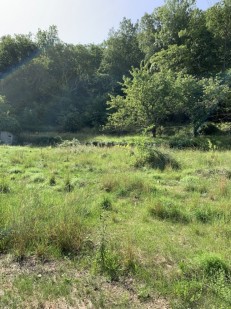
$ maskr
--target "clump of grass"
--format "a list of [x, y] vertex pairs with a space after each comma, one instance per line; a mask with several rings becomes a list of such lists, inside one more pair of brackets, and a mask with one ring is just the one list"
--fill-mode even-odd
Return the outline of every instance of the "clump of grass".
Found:
[[54, 174], [52, 175], [51, 176], [49, 180], [49, 185], [51, 186], [55, 186], [56, 184], [56, 179]]
[[222, 273], [228, 278], [230, 277], [231, 271], [226, 261], [222, 259], [222, 258], [215, 254], [210, 254], [212, 253], [208, 254], [205, 254], [198, 258], [198, 263], [199, 267], [204, 273], [207, 277], [212, 278], [216, 278], [221, 273]]
[[114, 192], [115, 192], [118, 197], [128, 197], [132, 195], [134, 195], [137, 197], [143, 194], [148, 194], [156, 192], [156, 188], [154, 186], [149, 180], [145, 179], [139, 175], [130, 174], [124, 175], [112, 174], [114, 175], [107, 175], [103, 177], [101, 187], [104, 190], [109, 193]]
[[180, 168], [180, 164], [169, 154], [161, 152], [161, 151], [147, 145], [143, 145], [139, 150], [138, 155], [135, 162], [135, 167], [140, 167], [147, 166], [154, 169], [158, 169], [162, 171], [169, 167], [173, 169], [178, 169]]
[[212, 208], [210, 205], [200, 205], [200, 206], [196, 208], [195, 212], [194, 212], [196, 220], [203, 223], [209, 223], [215, 220], [215, 219], [219, 219], [225, 216], [224, 215], [221, 211], [220, 211], [213, 209]]
[[139, 265], [139, 263], [136, 254], [136, 250], [132, 244], [131, 240], [127, 240], [123, 247], [121, 251], [121, 255], [123, 267], [123, 273], [126, 274], [130, 273], [131, 274], [135, 274]]
[[45, 177], [41, 174], [36, 174], [32, 176], [31, 179], [34, 183], [43, 183], [45, 181]]
[[153, 216], [163, 220], [169, 220], [173, 222], [185, 223], [189, 223], [191, 219], [189, 215], [184, 211], [181, 209], [179, 205], [175, 204], [170, 201], [164, 200], [160, 200], [155, 202], [154, 206], [149, 207], [149, 213]]
[[123, 177], [120, 181], [120, 185], [117, 191], [117, 196], [121, 197], [125, 197], [129, 196], [134, 195], [138, 197], [143, 194], [150, 194], [156, 192], [156, 189], [151, 182], [146, 179], [144, 179], [138, 175], [131, 175]]
[[19, 174], [23, 173], [23, 169], [19, 167], [15, 167], [9, 170], [10, 175], [11, 174]]
[[112, 175], [104, 177], [103, 181], [102, 182], [102, 189], [107, 192], [111, 192], [115, 190], [119, 187], [119, 182], [118, 178], [114, 175]]
[[74, 255], [78, 254], [81, 250], [84, 243], [85, 238], [86, 234], [86, 228], [80, 221], [78, 218], [69, 218], [69, 220], [64, 219], [58, 222], [52, 226], [50, 227], [48, 237], [50, 243], [54, 246], [64, 255]]
[[64, 187], [64, 191], [69, 192], [73, 191], [74, 187], [73, 183], [72, 183], [70, 178], [69, 175], [68, 175], [65, 180]]
[[8, 181], [4, 179], [1, 179], [0, 182], [0, 193], [4, 193], [5, 194], [10, 192], [11, 190], [10, 185]]
[[23, 158], [22, 157], [17, 155], [16, 153], [15, 155], [11, 156], [10, 160], [13, 165], [20, 164], [24, 163], [23, 162]]
[[112, 210], [112, 202], [110, 198], [108, 197], [104, 197], [100, 204], [101, 208], [104, 210]]
[[197, 192], [201, 194], [206, 195], [207, 194], [209, 190], [208, 185], [204, 182], [201, 181], [201, 179], [195, 176], [186, 176], [180, 180], [183, 185], [184, 190], [188, 192]]
[[75, 255], [80, 252], [84, 242], [87, 231], [85, 226], [78, 218], [60, 219], [56, 218], [56, 222], [48, 222], [46, 225], [36, 224], [35, 218], [31, 217], [29, 213], [27, 219], [21, 218], [17, 225], [12, 227], [9, 231], [0, 237], [0, 252], [7, 252], [12, 251], [18, 260], [22, 260], [27, 254], [32, 252], [40, 258], [44, 258], [48, 256], [57, 255], [57, 253], [61, 255]]
[[230, 189], [229, 184], [229, 180], [225, 177], [221, 177], [223, 178], [220, 178], [218, 185], [219, 195], [225, 197], [229, 195]]

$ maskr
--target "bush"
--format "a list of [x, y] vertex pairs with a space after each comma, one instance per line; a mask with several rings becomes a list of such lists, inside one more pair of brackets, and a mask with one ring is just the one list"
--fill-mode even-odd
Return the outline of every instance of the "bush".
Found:
[[32, 135], [24, 136], [22, 135], [20, 139], [20, 143], [26, 143], [31, 144], [37, 146], [53, 146], [61, 143], [62, 140], [60, 136], [55, 136], [37, 135]]
[[72, 140], [65, 140], [60, 142], [58, 146], [61, 147], [76, 147], [80, 145], [80, 143], [78, 139], [73, 138]]
[[213, 135], [220, 134], [223, 132], [213, 124], [211, 123], [207, 123], [205, 124], [199, 129], [198, 133], [204, 135]]
[[16, 118], [9, 115], [1, 115], [0, 113], [0, 131], [6, 131], [14, 133], [19, 133], [21, 130], [20, 124]]
[[204, 150], [209, 150], [209, 147], [207, 141], [204, 141], [198, 138], [197, 138], [177, 137], [175, 138], [174, 138], [169, 141], [169, 148], [182, 149], [192, 148]]

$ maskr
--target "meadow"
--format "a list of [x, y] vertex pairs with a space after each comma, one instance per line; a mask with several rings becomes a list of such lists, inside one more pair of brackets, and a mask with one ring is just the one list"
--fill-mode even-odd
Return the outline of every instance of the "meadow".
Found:
[[159, 141], [155, 147], [140, 137], [135, 139], [130, 138], [128, 143], [124, 143], [122, 138], [116, 138], [113, 147], [96, 147], [90, 143], [83, 145], [76, 140], [63, 142], [58, 145], [45, 147], [25, 146], [0, 146], [0, 308], [172, 308], [176, 309], [195, 308], [227, 309], [231, 307], [231, 151], [223, 148], [215, 147], [209, 139], [205, 141], [206, 149], [189, 148], [177, 149]]

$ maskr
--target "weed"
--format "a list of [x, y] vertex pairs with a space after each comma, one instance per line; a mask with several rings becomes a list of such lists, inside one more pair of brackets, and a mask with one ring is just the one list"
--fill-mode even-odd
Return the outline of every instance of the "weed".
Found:
[[204, 292], [204, 283], [202, 280], [200, 281], [195, 278], [191, 280], [188, 280], [184, 279], [177, 282], [174, 286], [174, 293], [180, 298], [182, 303], [184, 307], [181, 308], [198, 308], [198, 304], [200, 303], [200, 299], [201, 299]]
[[111, 200], [107, 197], [104, 197], [100, 204], [101, 208], [104, 210], [112, 210], [112, 204]]
[[148, 298], [149, 300], [151, 296], [150, 295], [150, 288], [146, 286], [142, 286], [144, 287], [140, 287], [138, 291], [138, 298], [143, 302], [148, 300]]
[[219, 298], [223, 299], [227, 304], [227, 305], [231, 306], [231, 276], [230, 272], [227, 278], [227, 271], [225, 271], [222, 269], [216, 273], [216, 278], [211, 286], [212, 290], [217, 294]]
[[121, 273], [121, 266], [119, 256], [110, 248], [108, 240], [106, 237], [107, 233], [106, 217], [103, 213], [100, 217], [101, 225], [101, 229], [100, 242], [98, 252], [96, 258], [96, 265], [95, 269], [99, 271], [100, 273], [105, 274], [109, 277], [111, 281], [118, 281], [120, 273]]

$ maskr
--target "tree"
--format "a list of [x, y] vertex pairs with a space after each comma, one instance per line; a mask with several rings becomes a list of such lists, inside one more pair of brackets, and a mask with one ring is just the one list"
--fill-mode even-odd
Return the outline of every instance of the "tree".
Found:
[[219, 57], [222, 70], [225, 71], [231, 63], [231, 0], [224, 0], [219, 2], [209, 9], [207, 10], [206, 15], [206, 20], [208, 29], [210, 30], [216, 40], [217, 44], [217, 50]]
[[37, 45], [43, 52], [59, 43], [60, 43], [60, 39], [59, 39], [57, 26], [53, 25], [51, 26], [50, 26], [48, 30], [43, 30], [39, 29], [36, 35], [36, 41]]
[[187, 31], [189, 24], [191, 15], [195, 8], [195, 0], [167, 0], [164, 5], [156, 10], [155, 13], [160, 24], [159, 30], [156, 36], [157, 42], [161, 48], [166, 48], [170, 45], [177, 44], [175, 45], [180, 45], [184, 44], [184, 38], [179, 34], [183, 31]]
[[8, 73], [18, 66], [24, 64], [25, 61], [29, 60], [35, 56], [38, 50], [36, 45], [32, 40], [30, 35], [17, 35], [13, 36], [8, 35], [4, 36], [0, 39], [0, 78], [4, 77], [4, 73]]
[[137, 37], [138, 25], [131, 22], [131, 20], [124, 18], [120, 25], [119, 29], [117, 31], [111, 30], [108, 40], [105, 42], [103, 58], [99, 72], [109, 74], [112, 78], [114, 86], [116, 83], [122, 81], [123, 75], [128, 76], [129, 72], [132, 67], [139, 67], [140, 62], [143, 58], [143, 54], [139, 47], [138, 39]]
[[113, 128], [121, 130], [134, 130], [144, 128], [155, 125], [157, 127], [163, 124], [173, 112], [177, 110], [181, 103], [178, 88], [181, 85], [175, 83], [176, 74], [171, 71], [162, 71], [153, 74], [147, 67], [143, 66], [139, 69], [133, 69], [131, 73], [132, 78], [124, 78], [123, 89], [125, 96], [112, 96], [110, 101], [108, 102], [109, 110], [113, 112], [109, 117], [109, 121], [108, 125]]
[[217, 57], [216, 44], [211, 32], [208, 28], [206, 24], [206, 13], [198, 9], [194, 9], [191, 15], [187, 31], [181, 31], [180, 36], [184, 39], [185, 43], [184, 43], [187, 48], [190, 59], [190, 70], [187, 72], [198, 76], [207, 75], [212, 73], [217, 72], [217, 64], [218, 60]]
[[201, 125], [208, 120], [210, 116], [218, 110], [220, 104], [226, 99], [229, 92], [228, 86], [222, 83], [218, 77], [214, 78], [205, 78], [199, 79], [191, 75], [181, 72], [175, 73], [169, 70], [165, 70], [153, 73], [148, 66], [142, 66], [139, 71], [137, 68], [132, 71], [132, 79], [124, 78], [123, 89], [125, 96], [112, 96], [110, 101], [108, 102], [109, 108], [112, 112], [108, 119], [108, 126], [118, 130], [134, 130], [138, 128], [156, 127], [166, 124], [172, 116], [180, 113], [185, 115], [185, 119], [190, 120], [193, 130], [194, 135], [196, 135]]
[[186, 73], [190, 73], [191, 69], [191, 62], [190, 53], [188, 49], [185, 45], [169, 45], [168, 49], [163, 49], [152, 56], [149, 61], [150, 65], [152, 71], [169, 70], [171, 70], [177, 72], [183, 71]]
[[21, 129], [19, 123], [15, 117], [11, 112], [12, 110], [11, 108], [6, 101], [6, 98], [2, 96], [0, 96], [0, 131], [9, 131], [13, 133], [16, 132], [18, 133], [20, 130]]
[[151, 14], [147, 14], [147, 13], [143, 16], [139, 22], [138, 29], [138, 38], [139, 46], [141, 50], [144, 54], [145, 56], [145, 60], [149, 61], [149, 59], [154, 53], [159, 51], [160, 49], [158, 45], [157, 44], [157, 38], [156, 40], [157, 35], [160, 30], [160, 22], [158, 18], [158, 14], [155, 14], [156, 10]]

